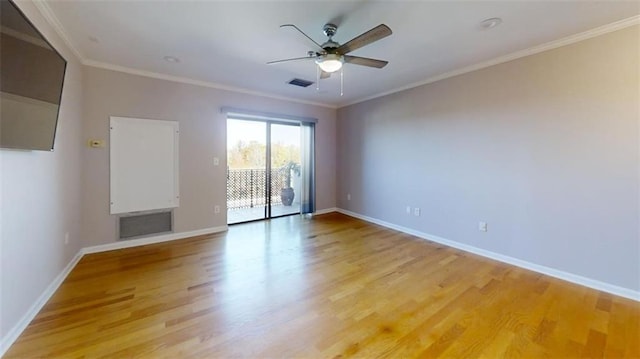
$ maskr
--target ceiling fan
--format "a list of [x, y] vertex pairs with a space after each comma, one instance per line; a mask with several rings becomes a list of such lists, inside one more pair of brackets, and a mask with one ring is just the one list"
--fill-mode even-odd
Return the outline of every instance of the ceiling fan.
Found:
[[287, 24], [279, 26], [282, 27], [292, 27], [303, 35], [317, 46], [317, 50], [308, 52], [306, 57], [292, 58], [267, 62], [267, 64], [274, 64], [292, 61], [309, 60], [314, 59], [319, 69], [319, 78], [327, 78], [332, 73], [342, 69], [343, 63], [347, 63], [377, 68], [382, 68], [388, 64], [388, 61], [348, 55], [351, 52], [388, 36], [392, 34], [391, 30], [388, 26], [381, 24], [341, 45], [332, 39], [337, 31], [337, 26], [333, 24], [329, 23], [324, 25], [323, 32], [329, 39], [323, 44], [318, 43], [293, 24]]

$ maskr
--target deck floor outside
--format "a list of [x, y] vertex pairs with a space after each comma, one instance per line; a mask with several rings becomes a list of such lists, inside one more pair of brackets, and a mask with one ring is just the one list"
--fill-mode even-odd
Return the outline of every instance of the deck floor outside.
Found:
[[[262, 205], [258, 205], [250, 208], [227, 209], [227, 224], [233, 224], [256, 220], [263, 219], [265, 218], [265, 214], [266, 206]], [[300, 213], [299, 203], [290, 206], [278, 205], [272, 205], [271, 210], [271, 217], [277, 217]]]

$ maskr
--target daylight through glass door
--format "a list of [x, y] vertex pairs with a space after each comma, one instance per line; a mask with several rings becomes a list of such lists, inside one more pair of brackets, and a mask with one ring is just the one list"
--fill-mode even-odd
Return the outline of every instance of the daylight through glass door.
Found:
[[300, 213], [300, 202], [301, 194], [300, 178], [301, 171], [300, 130], [300, 126], [288, 124], [270, 123], [270, 152], [271, 179], [270, 188], [271, 192], [270, 211], [270, 217], [274, 217], [291, 214]]
[[300, 144], [300, 125], [291, 123], [281, 123], [273, 121], [244, 120], [227, 118], [227, 223], [230, 224], [300, 213], [300, 168], [301, 149]]

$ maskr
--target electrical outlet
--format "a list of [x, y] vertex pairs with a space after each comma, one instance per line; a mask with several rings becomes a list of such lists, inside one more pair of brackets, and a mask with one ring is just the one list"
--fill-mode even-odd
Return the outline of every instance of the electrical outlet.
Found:
[[214, 206], [214, 213], [218, 214], [219, 212], [220, 214], [220, 207], [221, 206], [218, 205]]
[[420, 208], [416, 207], [415, 209], [414, 207], [414, 216], [420, 216], [421, 211]]
[[350, 201], [351, 199], [351, 194], [349, 194], [351, 193], [347, 194], [347, 200]]
[[487, 232], [488, 230], [487, 223], [485, 222], [479, 222], [478, 225], [478, 230], [483, 232]]
[[410, 216], [411, 212], [411, 206], [406, 206], [406, 214], [409, 214]]
[[69, 238], [70, 236], [68, 232], [65, 233], [64, 244], [67, 245], [69, 244]]
[[219, 166], [219, 159], [218, 157], [214, 157], [213, 160], [213, 165], [215, 166]]

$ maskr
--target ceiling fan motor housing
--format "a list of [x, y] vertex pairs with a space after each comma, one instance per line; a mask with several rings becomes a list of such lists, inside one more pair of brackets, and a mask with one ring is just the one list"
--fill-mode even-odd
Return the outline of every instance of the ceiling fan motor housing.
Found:
[[324, 34], [330, 39], [324, 43], [320, 46], [327, 52], [325, 53], [335, 53], [335, 49], [337, 49], [340, 45], [340, 44], [332, 40], [332, 36], [334, 36], [337, 31], [337, 26], [333, 24], [329, 23], [324, 25], [323, 30]]
[[334, 24], [328, 23], [324, 25], [323, 30], [324, 34], [331, 39], [334, 36], [337, 31], [337, 26]]
[[334, 49], [335, 50], [340, 46], [339, 43], [336, 42], [332, 40], [330, 40], [322, 44], [322, 48], [328, 53], [334, 53]]

